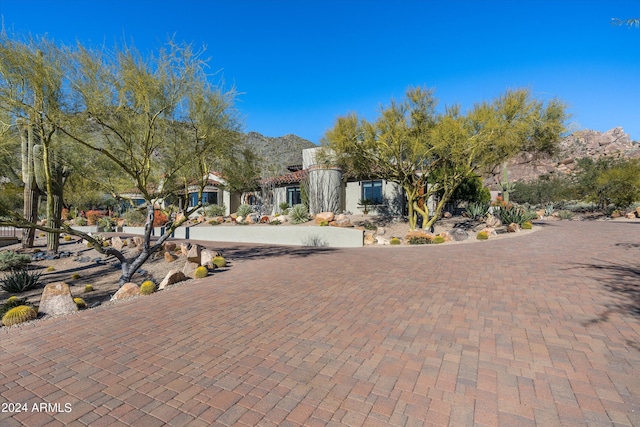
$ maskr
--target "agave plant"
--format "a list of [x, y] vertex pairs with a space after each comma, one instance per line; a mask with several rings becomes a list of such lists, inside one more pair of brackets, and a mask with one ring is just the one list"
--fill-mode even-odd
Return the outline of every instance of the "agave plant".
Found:
[[13, 270], [0, 280], [0, 288], [9, 293], [22, 293], [40, 286], [40, 281], [39, 281], [41, 273], [33, 273], [25, 269], [21, 269], [19, 270]]
[[488, 206], [483, 203], [479, 203], [473, 202], [475, 203], [470, 203], [467, 207], [465, 211], [469, 218], [476, 220], [480, 219], [486, 215], [488, 211]]
[[289, 215], [292, 224], [298, 224], [306, 222], [309, 220], [309, 213], [306, 207], [302, 204], [298, 204], [290, 208]]

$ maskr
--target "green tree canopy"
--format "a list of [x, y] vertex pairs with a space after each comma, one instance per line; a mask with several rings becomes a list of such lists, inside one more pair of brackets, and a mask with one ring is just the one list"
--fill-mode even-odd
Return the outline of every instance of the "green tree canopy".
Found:
[[[462, 114], [459, 106], [447, 107], [443, 113], [436, 112], [437, 101], [432, 90], [421, 88], [410, 88], [402, 101], [392, 101], [389, 106], [382, 109], [378, 118], [372, 122], [352, 114], [338, 118], [333, 128], [326, 133], [322, 143], [327, 149], [324, 156], [330, 156], [350, 176], [358, 178], [380, 178], [399, 184], [407, 194], [410, 226], [413, 230], [417, 224], [417, 215], [423, 216], [423, 227], [428, 228], [436, 221], [444, 206], [460, 183], [471, 177], [494, 169], [507, 159], [523, 151], [552, 153], [564, 128], [565, 106], [556, 99], [545, 103], [532, 99], [530, 91], [522, 89], [508, 91], [493, 101], [477, 103], [467, 114]], [[440, 196], [435, 212], [430, 213], [424, 201], [435, 193]]]

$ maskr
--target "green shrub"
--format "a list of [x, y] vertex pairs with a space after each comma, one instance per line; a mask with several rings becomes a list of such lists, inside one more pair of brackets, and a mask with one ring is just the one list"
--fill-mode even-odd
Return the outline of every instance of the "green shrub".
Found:
[[151, 280], [147, 280], [142, 283], [140, 287], [140, 295], [149, 295], [155, 292], [156, 288], [156, 284], [152, 281]]
[[480, 231], [477, 235], [477, 240], [488, 240], [489, 238], [489, 233], [486, 231]]
[[390, 245], [399, 245], [401, 244], [401, 240], [400, 239], [396, 237], [392, 237], [390, 240]]
[[212, 260], [212, 262], [215, 266], [219, 268], [223, 268], [226, 267], [227, 263], [224, 257], [220, 256], [215, 256]]
[[289, 215], [291, 223], [296, 224], [307, 222], [309, 219], [309, 214], [307, 209], [305, 205], [301, 204], [297, 204], [292, 207], [289, 211]]
[[279, 208], [281, 212], [285, 213], [290, 207], [289, 203], [287, 202], [283, 202], [279, 204]]
[[115, 229], [115, 223], [111, 217], [105, 216], [106, 217], [102, 217], [97, 220], [97, 226], [103, 230], [105, 232], [113, 232]]
[[79, 297], [72, 298], [78, 309], [83, 309], [87, 308], [87, 304], [86, 303], [83, 299]]
[[197, 279], [203, 278], [207, 276], [208, 275], [208, 271], [207, 267], [201, 266], [200, 266], [195, 269], [194, 276]]
[[85, 218], [81, 217], [76, 217], [74, 220], [75, 224], [78, 226], [85, 226], [87, 225], [87, 221]]
[[363, 226], [366, 230], [370, 230], [371, 231], [377, 230], [377, 226], [374, 224], [370, 222], [365, 222], [364, 221]]
[[567, 210], [561, 210], [556, 213], [557, 217], [562, 220], [569, 220], [573, 218], [573, 214], [571, 211]]
[[31, 262], [31, 256], [24, 254], [19, 254], [13, 251], [4, 251], [0, 253], [0, 271], [12, 270], [17, 269], [22, 269]]
[[225, 205], [224, 205], [210, 204], [212, 205], [207, 205], [204, 209], [205, 215], [209, 217], [222, 216], [226, 215], [226, 209]]
[[7, 274], [4, 278], [0, 280], [0, 288], [9, 293], [21, 293], [35, 288], [40, 285], [40, 281], [39, 281], [41, 273], [32, 273], [25, 269], [21, 269], [19, 270], [14, 270]]
[[12, 308], [6, 312], [2, 318], [2, 324], [5, 326], [10, 326], [25, 322], [37, 318], [37, 313], [33, 307], [28, 305], [22, 305]]
[[249, 215], [254, 212], [252, 206], [247, 204], [243, 204], [238, 207], [236, 214], [239, 216], [245, 217], [245, 218]]
[[146, 212], [141, 210], [135, 209], [128, 210], [122, 215], [126, 222], [126, 225], [131, 226], [140, 226], [146, 224]]

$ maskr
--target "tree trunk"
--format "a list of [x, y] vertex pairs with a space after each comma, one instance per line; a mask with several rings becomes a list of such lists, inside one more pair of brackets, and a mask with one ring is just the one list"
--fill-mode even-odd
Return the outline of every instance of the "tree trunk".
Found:
[[[24, 193], [23, 212], [25, 218], [30, 222], [34, 223], [38, 221], [38, 213], [39, 191], [38, 187], [35, 184], [35, 178], [33, 181], [33, 186], [29, 185], [31, 180], [25, 181]], [[32, 248], [34, 244], [35, 232], [35, 228], [26, 228], [22, 230], [22, 248]]]

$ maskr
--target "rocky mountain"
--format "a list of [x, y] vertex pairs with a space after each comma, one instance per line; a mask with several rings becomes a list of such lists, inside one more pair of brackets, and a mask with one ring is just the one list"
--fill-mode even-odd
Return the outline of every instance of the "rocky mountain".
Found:
[[279, 137], [268, 137], [256, 132], [249, 132], [246, 136], [245, 143], [264, 159], [266, 165], [273, 165], [278, 174], [283, 174], [288, 172], [287, 167], [297, 165], [302, 165], [302, 149], [311, 148], [317, 146], [311, 142], [292, 134]]
[[[510, 161], [507, 166], [509, 180], [513, 182], [533, 180], [544, 174], [555, 174], [564, 175], [573, 173], [576, 169], [578, 159], [589, 157], [595, 160], [603, 157], [616, 158], [640, 158], [640, 141], [631, 141], [630, 137], [620, 126], [605, 132], [586, 130], [578, 131], [564, 138], [560, 143], [558, 153], [553, 156], [543, 156], [524, 153]], [[494, 176], [485, 178], [485, 183], [493, 189], [496, 183], [502, 180], [503, 170], [497, 170]]]

